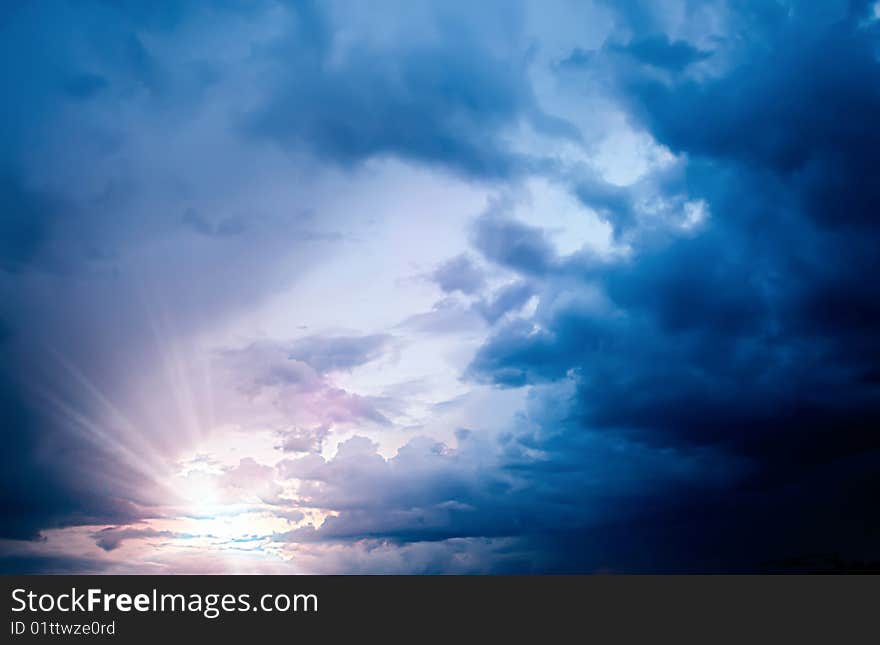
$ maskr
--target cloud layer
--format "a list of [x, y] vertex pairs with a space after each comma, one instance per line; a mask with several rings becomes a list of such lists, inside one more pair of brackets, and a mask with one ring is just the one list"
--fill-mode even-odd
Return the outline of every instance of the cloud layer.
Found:
[[388, 3], [371, 11], [349, 3], [88, 3], [48, 21], [38, 5], [19, 5], [0, 14], [5, 102], [0, 128], [0, 415], [4, 420], [0, 473], [0, 552], [4, 571], [214, 571], [389, 572], [758, 571], [811, 553], [834, 553], [846, 561], [877, 561], [877, 482], [880, 415], [877, 168], [880, 163], [880, 10], [872, 2], [633, 2], [480, 4]]

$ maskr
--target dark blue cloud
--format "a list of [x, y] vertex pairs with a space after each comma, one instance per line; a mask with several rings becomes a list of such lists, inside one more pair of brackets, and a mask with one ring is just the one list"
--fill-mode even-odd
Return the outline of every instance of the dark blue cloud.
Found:
[[438, 10], [433, 26], [439, 37], [384, 47], [358, 41], [344, 49], [332, 49], [337, 28], [314, 7], [304, 16], [298, 7], [299, 25], [271, 55], [284, 66], [280, 88], [249, 122], [253, 131], [294, 149], [308, 147], [323, 159], [349, 165], [376, 156], [395, 156], [441, 165], [475, 177], [503, 177], [535, 165], [536, 161], [513, 151], [504, 142], [505, 132], [524, 123], [551, 137], [578, 139], [578, 131], [570, 124], [545, 112], [538, 104], [527, 75], [527, 52], [501, 55], [485, 45], [474, 25], [455, 12]]
[[620, 53], [625, 54], [644, 64], [674, 71], [680, 71], [692, 64], [706, 59], [710, 56], [710, 52], [703, 51], [684, 41], [670, 41], [667, 36], [661, 34], [634, 40], [624, 45], [611, 45], [611, 50]]
[[[541, 307], [534, 321], [516, 321], [501, 327], [475, 357], [470, 374], [507, 387], [573, 378], [577, 391], [571, 412], [582, 431], [601, 431], [659, 447], [716, 450], [751, 463], [751, 475], [724, 494], [730, 504], [711, 500], [693, 491], [675, 501], [699, 508], [685, 524], [667, 513], [639, 525], [681, 545], [689, 542], [709, 557], [711, 540], [717, 540], [715, 568], [758, 567], [757, 553], [851, 548], [863, 554], [877, 518], [867, 502], [873, 489], [868, 474], [880, 459], [880, 400], [875, 367], [880, 354], [877, 266], [879, 241], [877, 184], [870, 178], [880, 159], [878, 28], [857, 6], [852, 13], [755, 14], [747, 8], [736, 18], [761, 24], [749, 42], [737, 44], [736, 64], [709, 79], [661, 80], [642, 68], [618, 67], [619, 95], [637, 123], [674, 152], [689, 155], [684, 183], [691, 197], [705, 200], [712, 214], [695, 235], [637, 229], [633, 256], [589, 276], [580, 287], [585, 293], [600, 286], [609, 306], [595, 309], [578, 303]], [[525, 252], [540, 235], [485, 227], [477, 248], [526, 275], [547, 274], [549, 250]], [[604, 202], [610, 216], [633, 222], [625, 189]], [[737, 545], [746, 533], [736, 524], [766, 521], [766, 530]], [[687, 554], [669, 555], [669, 567], [685, 566]], [[717, 536], [711, 522], [728, 527], [730, 536]], [[541, 298], [552, 301], [555, 288], [546, 285]]]
[[476, 309], [491, 325], [495, 323], [508, 312], [515, 311], [524, 306], [535, 292], [535, 287], [528, 282], [519, 281], [506, 286], [500, 289], [489, 298], [482, 299], [474, 305]]
[[637, 211], [631, 190], [615, 185], [596, 177], [586, 177], [578, 180], [574, 189], [575, 194], [582, 203], [592, 209], [601, 217], [612, 224], [617, 235], [636, 224]]
[[543, 275], [552, 269], [558, 260], [554, 247], [540, 228], [527, 225], [507, 217], [494, 208], [478, 220], [473, 235], [475, 247], [489, 260], [504, 267], [532, 275]]
[[768, 52], [748, 60], [720, 78], [703, 82], [691, 81], [670, 85], [636, 75], [627, 81], [625, 90], [641, 119], [660, 141], [675, 151], [724, 160], [762, 169], [789, 185], [801, 208], [823, 225], [874, 224], [873, 209], [880, 191], [869, 175], [878, 162], [878, 133], [872, 122], [880, 100], [875, 92], [864, 90], [880, 82], [876, 57], [877, 23], [861, 26], [855, 17], [831, 24], [819, 31], [794, 19], [780, 26]]

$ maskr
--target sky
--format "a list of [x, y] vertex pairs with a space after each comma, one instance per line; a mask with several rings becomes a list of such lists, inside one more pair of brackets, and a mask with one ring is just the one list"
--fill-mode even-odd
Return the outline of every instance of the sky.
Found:
[[863, 1], [723, 0], [507, 0], [500, 2], [77, 1], [5, 2], [0, 9], [0, 341], [0, 573], [649, 573], [756, 572], [820, 561], [880, 562], [880, 219], [880, 3]]

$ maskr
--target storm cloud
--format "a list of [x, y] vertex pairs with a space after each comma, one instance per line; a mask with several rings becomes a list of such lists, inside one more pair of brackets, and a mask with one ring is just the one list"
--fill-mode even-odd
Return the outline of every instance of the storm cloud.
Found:
[[880, 305], [876, 169], [880, 164], [880, 10], [871, 2], [600, 1], [572, 7], [559, 3], [319, 3], [266, 1], [254, 3], [84, 3], [79, 6], [19, 4], [0, 15], [4, 104], [0, 113], [0, 411], [3, 447], [0, 457], [0, 562], [5, 571], [584, 572], [760, 571], [812, 553], [831, 553], [839, 561], [877, 561], [880, 405]]

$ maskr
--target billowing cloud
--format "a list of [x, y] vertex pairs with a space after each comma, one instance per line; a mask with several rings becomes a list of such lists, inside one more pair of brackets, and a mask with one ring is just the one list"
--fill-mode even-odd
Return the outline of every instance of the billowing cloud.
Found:
[[[663, 145], [690, 158], [686, 181], [690, 195], [711, 206], [711, 217], [694, 236], [656, 230], [639, 233], [630, 257], [590, 276], [583, 285], [546, 285], [534, 321], [516, 321], [497, 330], [471, 364], [472, 374], [506, 386], [570, 379], [577, 389], [574, 413], [579, 425], [659, 447], [708, 447], [748, 459], [755, 471], [745, 485], [761, 487], [761, 495], [733, 489], [727, 495], [741, 501], [726, 521], [741, 525], [777, 512], [764, 547], [786, 534], [790, 550], [807, 549], [806, 544], [834, 543], [834, 532], [802, 517], [810, 500], [842, 526], [855, 525], [868, 510], [857, 505], [843, 518], [824, 504], [850, 486], [859, 496], [871, 494], [864, 478], [875, 465], [877, 406], [873, 368], [876, 285], [856, 277], [869, 275], [875, 258], [865, 245], [877, 240], [871, 187], [863, 185], [873, 163], [876, 98], [863, 89], [877, 73], [875, 24], [854, 13], [767, 15], [761, 34], [771, 33], [772, 65], [756, 44], [731, 43], [739, 62], [706, 80], [663, 81], [644, 69], [621, 68], [620, 93], [636, 118]], [[547, 252], [523, 255], [521, 238], [498, 233], [480, 244], [490, 258], [548, 256]], [[732, 563], [746, 557], [759, 538], [740, 528], [716, 548]], [[852, 463], [852, 478], [829, 485], [828, 463]], [[529, 276], [546, 261], [507, 263]], [[678, 540], [702, 536], [706, 525], [690, 523]], [[857, 549], [861, 536], [849, 534], [835, 543]], [[715, 506], [697, 497], [711, 523]], [[581, 291], [585, 298], [561, 297], [560, 289]], [[811, 537], [793, 537], [786, 521]], [[627, 210], [626, 190], [620, 189], [623, 210]], [[749, 533], [748, 545], [735, 543]], [[838, 73], [843, 60], [850, 73]]]
[[328, 436], [330, 429], [329, 425], [325, 424], [312, 428], [295, 428], [281, 433], [283, 440], [281, 447], [284, 452], [320, 452], [323, 446], [323, 442]]

